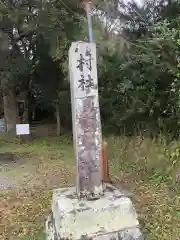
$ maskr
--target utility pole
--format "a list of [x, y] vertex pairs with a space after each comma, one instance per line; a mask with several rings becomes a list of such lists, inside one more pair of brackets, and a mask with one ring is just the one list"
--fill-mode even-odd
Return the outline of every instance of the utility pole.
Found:
[[93, 37], [92, 22], [92, 0], [83, 0], [82, 3], [84, 5], [87, 17], [88, 27], [89, 38], [89, 42], [93, 42]]

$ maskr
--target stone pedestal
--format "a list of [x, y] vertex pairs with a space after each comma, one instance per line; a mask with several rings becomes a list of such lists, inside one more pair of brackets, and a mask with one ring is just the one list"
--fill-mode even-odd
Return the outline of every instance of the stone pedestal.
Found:
[[135, 210], [130, 199], [118, 190], [111, 186], [107, 186], [103, 196], [99, 199], [90, 201], [86, 200], [77, 200], [76, 187], [58, 189], [54, 191], [53, 195], [52, 208], [52, 213], [48, 217], [46, 223], [46, 232], [47, 240], [74, 239], [72, 240], [87, 239], [92, 239], [97, 240], [102, 239], [133, 240], [141, 240], [142, 236], [139, 229], [139, 225], [136, 214]]

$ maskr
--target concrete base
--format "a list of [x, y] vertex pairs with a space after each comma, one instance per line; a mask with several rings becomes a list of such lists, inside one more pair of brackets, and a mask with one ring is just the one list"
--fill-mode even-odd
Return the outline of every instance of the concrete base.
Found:
[[125, 240], [141, 240], [142, 236], [139, 229], [139, 225], [136, 213], [134, 208], [130, 199], [113, 187], [107, 186], [103, 196], [100, 199], [91, 201], [83, 200], [78, 200], [76, 196], [75, 188], [74, 187], [55, 190], [53, 194], [52, 210], [52, 214], [47, 218], [46, 225], [47, 240], [54, 240], [71, 239], [75, 240], [86, 239], [91, 239], [98, 240], [102, 239]]

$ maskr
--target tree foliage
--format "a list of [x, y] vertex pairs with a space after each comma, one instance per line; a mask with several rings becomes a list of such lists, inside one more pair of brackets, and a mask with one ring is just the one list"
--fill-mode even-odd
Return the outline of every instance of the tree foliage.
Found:
[[[134, 2], [124, 6], [130, 10], [126, 12], [126, 21], [124, 14], [119, 13], [119, 18], [123, 18], [122, 28], [123, 30], [123, 37], [129, 42], [129, 48], [122, 54], [117, 54], [116, 50], [112, 55], [112, 52], [102, 52], [104, 61], [101, 67], [100, 77], [101, 111], [105, 126], [113, 127], [113, 131], [124, 131], [131, 133], [135, 130], [147, 130], [151, 131], [178, 134], [179, 112], [179, 83], [178, 79], [179, 73], [178, 67], [179, 57], [179, 15], [180, 5], [174, 1], [174, 9], [176, 9], [172, 18], [172, 3], [163, 4], [162, 2], [157, 3], [151, 1], [151, 3], [146, 3], [143, 7], [138, 7]], [[152, 4], [150, 9], [149, 4]]]
[[[99, 90], [103, 126], [114, 132], [124, 131], [131, 134], [134, 130], [169, 133], [179, 135], [180, 111], [180, 78], [180, 27], [179, 23], [180, 17], [180, 5], [178, 1], [145, 1], [144, 5], [139, 5], [134, 1], [107, 0], [109, 1], [99, 0], [94, 8], [93, 25], [94, 35], [98, 50]], [[70, 95], [69, 89], [67, 64], [69, 47], [72, 41], [79, 40], [87, 40], [87, 24], [85, 20], [85, 11], [81, 8], [78, 1], [38, 1], [34, 0], [18, 1], [5, 1], [0, 3], [0, 69], [1, 89], [24, 82], [31, 83], [31, 90], [34, 97], [34, 104], [44, 109], [53, 109], [59, 104], [61, 116], [65, 125], [71, 126]]]

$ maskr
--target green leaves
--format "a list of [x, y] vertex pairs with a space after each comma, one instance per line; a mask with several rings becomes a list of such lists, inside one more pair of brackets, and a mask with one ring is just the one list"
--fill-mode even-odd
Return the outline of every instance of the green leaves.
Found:
[[78, 7], [77, 1], [67, 1], [64, 5], [62, 1], [46, 1], [28, 0], [11, 2], [7, 1], [0, 5], [0, 63], [0, 72], [1, 88], [7, 87], [11, 85], [17, 85], [18, 83], [25, 82], [31, 80], [33, 91], [39, 93], [36, 97], [36, 103], [40, 103], [46, 108], [54, 106], [54, 102], [58, 96], [57, 93], [63, 86], [65, 78], [64, 73], [67, 73], [67, 68], [66, 64], [68, 56], [68, 51], [70, 44], [78, 35], [80, 30], [81, 30], [80, 19], [83, 10]]
[[[160, 20], [161, 16], [159, 14], [159, 19], [155, 17], [153, 10], [151, 16], [147, 16], [148, 12], [144, 11], [141, 15], [149, 22], [153, 19], [157, 22], [145, 27], [147, 34], [143, 35], [139, 25], [141, 20], [137, 18], [137, 24], [135, 29], [131, 24], [122, 26], [122, 29], [130, 30], [124, 32], [130, 40], [129, 45], [131, 47], [121, 54], [117, 51], [109, 53], [108, 52], [104, 53], [102, 48], [101, 51], [103, 64], [101, 64], [100, 75], [101, 112], [104, 117], [103, 120], [107, 119], [106, 125], [108, 122], [108, 112], [111, 112], [111, 125], [113, 119], [113, 126], [117, 126], [117, 130], [124, 125], [129, 128], [128, 123], [129, 122], [139, 125], [143, 122], [145, 123], [146, 127], [150, 122], [160, 128], [159, 122], [161, 118], [164, 124], [169, 128], [170, 118], [173, 122], [180, 118], [179, 111], [179, 94], [180, 90], [179, 83], [179, 61], [180, 47], [179, 17], [168, 20], [164, 18]], [[131, 6], [131, 11], [127, 14], [132, 14], [137, 11], [136, 7]], [[157, 6], [156, 9], [159, 8], [159, 12], [163, 11], [163, 6]], [[176, 28], [172, 27], [176, 21]], [[148, 8], [144, 5], [144, 9]], [[136, 35], [135, 39], [132, 35]], [[108, 96], [109, 101], [106, 100]]]

